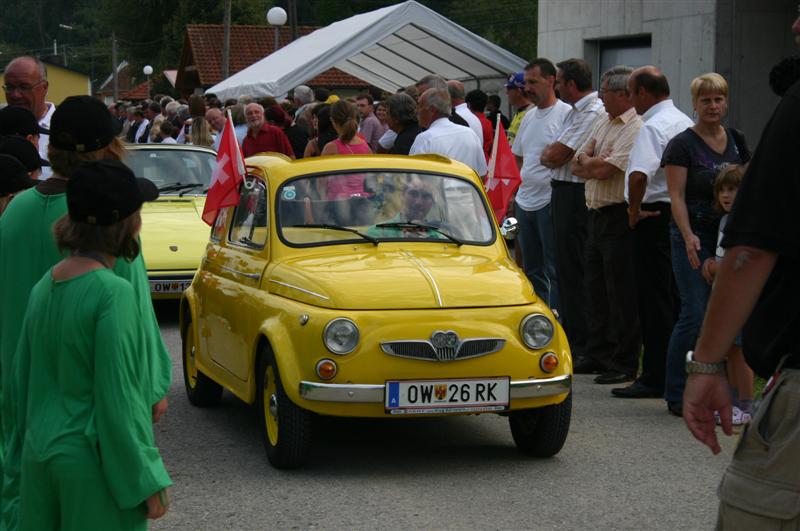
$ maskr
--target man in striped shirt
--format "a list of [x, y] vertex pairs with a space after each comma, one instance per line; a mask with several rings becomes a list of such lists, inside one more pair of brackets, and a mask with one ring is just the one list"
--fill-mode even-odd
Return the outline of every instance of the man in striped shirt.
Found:
[[585, 279], [586, 283], [589, 332], [587, 347], [587, 358], [575, 366], [575, 372], [602, 372], [594, 381], [600, 384], [614, 384], [632, 380], [636, 377], [641, 342], [634, 268], [631, 230], [628, 224], [627, 206], [624, 193], [626, 168], [633, 144], [642, 122], [629, 98], [627, 81], [633, 69], [617, 65], [603, 74], [599, 93], [607, 114], [607, 118], [598, 118], [587, 140], [575, 155], [572, 165], [572, 173], [585, 180], [585, 195], [589, 216], [587, 231]]
[[562, 100], [572, 106], [556, 139], [543, 150], [540, 160], [542, 165], [553, 170], [551, 205], [556, 270], [560, 291], [560, 305], [559, 312], [572, 349], [573, 359], [577, 362], [586, 357], [586, 344], [588, 336], [585, 302], [587, 297], [584, 282], [584, 260], [588, 212], [585, 203], [585, 187], [583, 179], [571, 173], [570, 163], [576, 151], [584, 142], [594, 123], [601, 114], [605, 120], [605, 111], [596, 91], [592, 91], [592, 73], [588, 64], [580, 59], [569, 59], [557, 64], [556, 88]]

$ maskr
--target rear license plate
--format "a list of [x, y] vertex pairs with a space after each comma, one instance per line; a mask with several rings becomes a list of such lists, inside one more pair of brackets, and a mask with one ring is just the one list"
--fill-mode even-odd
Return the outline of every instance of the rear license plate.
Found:
[[192, 279], [187, 280], [150, 280], [150, 288], [152, 294], [180, 294], [191, 285]]
[[490, 378], [434, 380], [417, 380], [387, 381], [385, 389], [385, 409], [388, 414], [423, 414], [500, 411], [507, 409], [509, 402], [509, 377], [504, 377]]

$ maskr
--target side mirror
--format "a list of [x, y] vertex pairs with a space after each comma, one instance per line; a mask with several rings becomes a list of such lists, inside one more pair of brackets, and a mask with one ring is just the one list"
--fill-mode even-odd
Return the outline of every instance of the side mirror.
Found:
[[500, 232], [503, 238], [507, 240], [513, 240], [516, 236], [519, 230], [518, 220], [514, 217], [504, 218], [500, 228]]

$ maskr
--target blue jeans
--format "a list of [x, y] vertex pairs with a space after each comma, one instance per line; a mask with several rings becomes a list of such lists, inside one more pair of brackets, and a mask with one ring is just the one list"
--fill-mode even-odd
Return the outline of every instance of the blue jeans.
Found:
[[550, 204], [538, 210], [532, 211], [526, 211], [515, 203], [515, 212], [519, 225], [519, 235], [517, 240], [522, 254], [524, 272], [533, 285], [536, 294], [551, 308], [559, 309], [559, 302], [555, 262], [555, 253]]
[[[674, 224], [670, 226], [671, 257], [674, 276], [680, 297], [680, 311], [678, 319], [674, 326], [668, 345], [665, 389], [665, 400], [672, 402], [681, 402], [686, 381], [685, 362], [686, 353], [695, 346], [711, 291], [711, 287], [702, 275], [701, 268], [693, 269], [690, 264], [684, 240], [678, 228]], [[715, 256], [717, 233], [706, 229], [693, 229], [694, 234], [700, 239], [701, 250], [697, 252], [701, 265], [707, 258]]]

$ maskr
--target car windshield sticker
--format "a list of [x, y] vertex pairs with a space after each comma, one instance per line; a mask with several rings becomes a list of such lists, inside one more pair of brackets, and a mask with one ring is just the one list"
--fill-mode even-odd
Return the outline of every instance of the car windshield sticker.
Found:
[[296, 195], [295, 187], [293, 186], [286, 186], [283, 190], [283, 199], [287, 200], [291, 200], [295, 199]]

